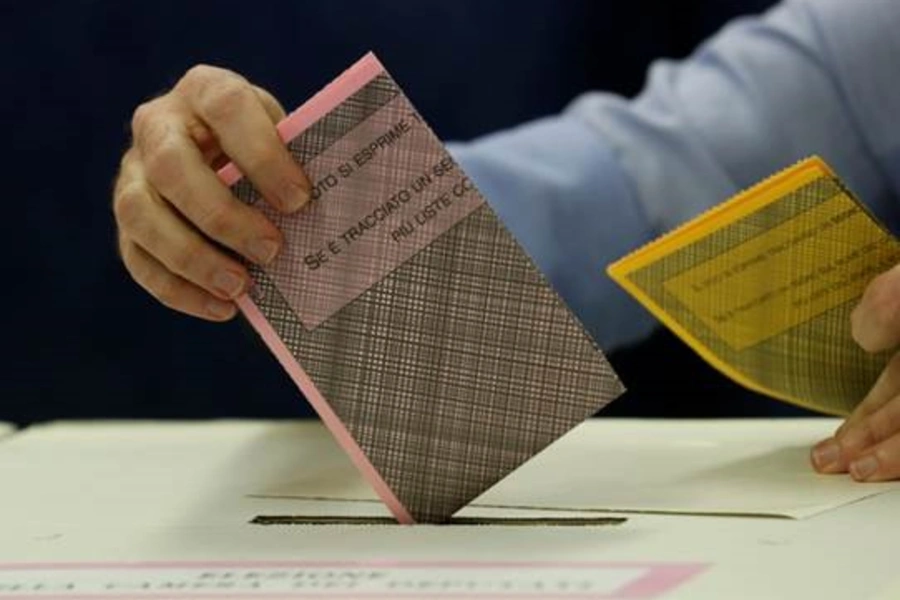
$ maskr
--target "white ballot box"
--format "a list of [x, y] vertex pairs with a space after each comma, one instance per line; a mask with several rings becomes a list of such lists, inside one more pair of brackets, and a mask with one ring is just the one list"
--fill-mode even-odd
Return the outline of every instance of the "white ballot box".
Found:
[[807, 445], [834, 430], [834, 420], [650, 421], [600, 419], [579, 427], [461, 512], [461, 520], [445, 525], [396, 525], [385, 506], [371, 500], [359, 477], [327, 432], [315, 422], [99, 423], [50, 424], [21, 431], [0, 443], [0, 598], [212, 598], [513, 598], [816, 599], [876, 598], [894, 582], [900, 543], [900, 499], [896, 484], [870, 486], [812, 473], [804, 462]]

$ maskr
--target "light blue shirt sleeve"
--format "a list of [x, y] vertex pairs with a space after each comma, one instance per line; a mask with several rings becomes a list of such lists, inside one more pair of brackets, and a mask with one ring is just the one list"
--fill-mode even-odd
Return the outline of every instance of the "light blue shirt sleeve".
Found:
[[895, 233], [900, 227], [900, 23], [900, 0], [786, 0], [764, 15], [734, 21], [683, 62], [659, 61], [652, 66], [645, 90], [632, 101], [601, 92], [583, 95], [561, 114], [450, 148], [488, 199], [496, 212], [603, 348], [610, 350], [639, 340], [655, 327], [654, 320], [605, 275], [605, 265], [755, 182], [809, 155], [820, 154]]

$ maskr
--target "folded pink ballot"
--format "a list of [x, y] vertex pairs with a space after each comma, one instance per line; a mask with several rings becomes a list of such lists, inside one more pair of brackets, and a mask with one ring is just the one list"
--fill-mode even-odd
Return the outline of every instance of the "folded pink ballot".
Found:
[[621, 393], [622, 386], [599, 349], [542, 276], [376, 58], [370, 53], [283, 121], [277, 129], [313, 184], [312, 201], [297, 214], [284, 216], [267, 207], [252, 184], [231, 164], [219, 173], [239, 198], [263, 211], [285, 234], [286, 244], [280, 257], [265, 269], [249, 265], [255, 286], [238, 304], [341, 445], [400, 522], [442, 522], [507, 474]]

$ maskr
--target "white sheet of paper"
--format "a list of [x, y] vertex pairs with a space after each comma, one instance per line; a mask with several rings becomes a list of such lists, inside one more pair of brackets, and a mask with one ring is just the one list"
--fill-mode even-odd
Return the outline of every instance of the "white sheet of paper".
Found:
[[[836, 419], [803, 419], [737, 420], [641, 420], [595, 419], [576, 428], [476, 500], [474, 505], [598, 511], [752, 515], [776, 517], [803, 518], [889, 490], [900, 489], [900, 483], [858, 484], [846, 476], [824, 476], [816, 474], [809, 465], [809, 447], [833, 432], [839, 423]], [[295, 479], [257, 493], [264, 497], [314, 497], [351, 500], [377, 500], [347, 462], [339, 470], [297, 469]], [[335, 452], [324, 445], [319, 452], [330, 457]]]
[[16, 431], [16, 427], [10, 423], [0, 422], [0, 439], [12, 435]]

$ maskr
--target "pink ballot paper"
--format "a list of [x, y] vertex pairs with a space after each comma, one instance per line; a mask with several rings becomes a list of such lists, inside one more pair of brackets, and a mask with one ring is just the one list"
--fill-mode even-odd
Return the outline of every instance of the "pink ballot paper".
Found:
[[287, 243], [275, 263], [262, 269], [249, 265], [256, 285], [238, 304], [341, 445], [401, 523], [443, 521], [553, 441], [622, 393], [621, 384], [598, 348], [501, 223], [486, 202], [373, 54], [369, 54], [279, 124], [279, 133], [314, 185], [311, 203], [297, 214], [285, 216], [271, 210], [232, 164], [219, 173], [240, 199], [262, 210], [284, 233]]

